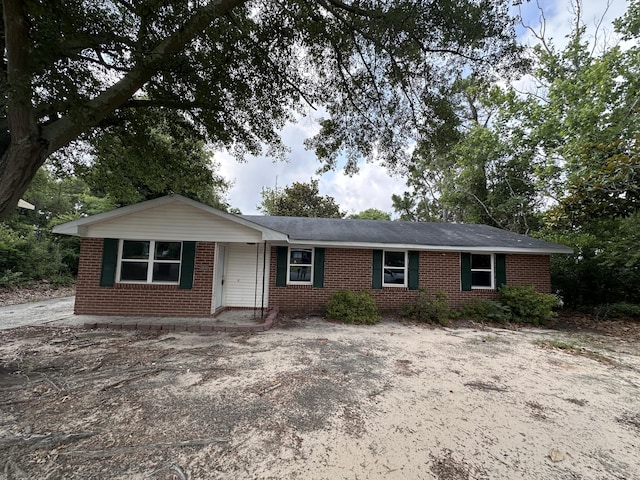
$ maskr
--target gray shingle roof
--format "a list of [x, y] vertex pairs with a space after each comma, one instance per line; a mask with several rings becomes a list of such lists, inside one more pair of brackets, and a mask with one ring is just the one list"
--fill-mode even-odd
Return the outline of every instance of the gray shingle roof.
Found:
[[303, 241], [356, 244], [379, 244], [412, 245], [423, 247], [436, 247], [485, 248], [493, 250], [506, 249], [520, 249], [524, 251], [534, 251], [544, 253], [570, 253], [571, 249], [567, 247], [485, 225], [365, 220], [242, 215], [241, 218], [288, 235], [290, 242]]

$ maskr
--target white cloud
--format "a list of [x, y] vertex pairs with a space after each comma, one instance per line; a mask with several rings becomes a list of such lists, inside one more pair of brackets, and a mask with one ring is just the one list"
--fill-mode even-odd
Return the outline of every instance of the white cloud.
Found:
[[[543, 32], [546, 39], [551, 39], [554, 46], [559, 49], [565, 48], [567, 41], [567, 36], [571, 31], [575, 20], [576, 6], [576, 0], [540, 0], [536, 1], [524, 1], [518, 9], [524, 24], [529, 26], [539, 33]], [[618, 40], [614, 31], [612, 22], [624, 14], [628, 6], [626, 0], [582, 0], [580, 4], [580, 13], [582, 21], [587, 30], [586, 35], [591, 45], [596, 44], [596, 50], [605, 46], [615, 44]], [[532, 46], [539, 42], [529, 30], [518, 29], [521, 41], [527, 45]]]
[[404, 192], [404, 180], [390, 177], [385, 168], [377, 164], [363, 163], [358, 174], [351, 177], [345, 175], [343, 171], [330, 172], [321, 176], [314, 174], [320, 165], [314, 153], [304, 148], [303, 141], [318, 132], [319, 126], [312, 117], [304, 117], [298, 123], [286, 125], [282, 132], [283, 141], [290, 149], [289, 162], [275, 161], [266, 157], [248, 157], [246, 163], [239, 163], [228, 153], [219, 153], [215, 156], [221, 167], [219, 173], [234, 184], [228, 195], [231, 206], [238, 208], [245, 214], [258, 214], [257, 206], [261, 200], [260, 193], [263, 187], [275, 188], [276, 182], [279, 189], [296, 182], [308, 182], [313, 178], [318, 178], [320, 194], [332, 196], [341, 208], [350, 214], [359, 212], [368, 208], [376, 208], [391, 213], [391, 194]]
[[406, 188], [404, 180], [397, 177], [391, 177], [385, 168], [378, 164], [368, 163], [362, 163], [359, 173], [351, 177], [345, 175], [343, 171], [336, 172], [330, 176], [326, 176], [320, 179], [320, 190], [322, 194], [333, 196], [348, 214], [358, 213], [369, 208], [375, 208], [389, 213], [393, 213], [391, 197], [393, 193], [401, 194]]

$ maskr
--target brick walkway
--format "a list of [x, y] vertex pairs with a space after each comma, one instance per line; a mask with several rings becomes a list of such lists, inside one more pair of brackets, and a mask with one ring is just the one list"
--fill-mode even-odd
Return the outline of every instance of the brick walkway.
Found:
[[84, 322], [84, 327], [90, 329], [102, 328], [134, 330], [176, 331], [199, 332], [259, 332], [269, 330], [273, 325], [278, 313], [278, 308], [272, 308], [267, 313], [262, 323], [228, 323], [224, 322], [224, 316], [225, 312], [217, 318], [205, 319], [191, 319], [187, 318], [179, 319], [174, 318], [132, 319], [114, 319], [107, 317], [103, 320], [98, 317], [92, 317], [92, 319]]

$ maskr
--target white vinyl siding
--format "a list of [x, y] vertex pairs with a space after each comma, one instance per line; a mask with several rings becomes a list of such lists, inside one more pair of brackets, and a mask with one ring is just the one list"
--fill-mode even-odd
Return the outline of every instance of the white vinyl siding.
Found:
[[[263, 266], [263, 243], [257, 245], [233, 244], [227, 245], [225, 280], [223, 294], [223, 305], [230, 307], [255, 307], [260, 308], [262, 304]], [[264, 307], [268, 306], [268, 285], [269, 251], [267, 251], [266, 265], [267, 269], [264, 286]], [[256, 263], [258, 268], [256, 273]]]
[[188, 239], [194, 241], [241, 242], [259, 242], [263, 239], [261, 232], [227, 219], [209, 214], [185, 204], [175, 203], [160, 206], [87, 226], [86, 231], [82, 236], [102, 238], [124, 238], [137, 239], [160, 238], [167, 241]]

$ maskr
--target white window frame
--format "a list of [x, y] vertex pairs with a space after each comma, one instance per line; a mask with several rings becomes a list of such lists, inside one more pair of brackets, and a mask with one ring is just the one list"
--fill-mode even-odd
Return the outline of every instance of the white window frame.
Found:
[[[408, 250], [383, 250], [382, 259], [382, 287], [393, 287], [406, 288], [408, 284]], [[390, 268], [394, 270], [399, 270], [401, 267], [386, 267], [385, 262], [386, 252], [395, 253], [399, 252], [404, 253], [403, 284], [395, 283], [385, 283], [385, 269]]]
[[[161, 240], [119, 239], [117, 268], [116, 273], [117, 283], [126, 284], [143, 284], [166, 285], [179, 285], [180, 279], [182, 272], [182, 259], [184, 251], [184, 242]], [[123, 263], [134, 262], [138, 263], [147, 262], [147, 276], [146, 280], [121, 280], [121, 268]], [[157, 263], [179, 264], [179, 272], [177, 281], [153, 281], [153, 265]], [[158, 260], [154, 259], [156, 243], [164, 243], [162, 242], [181, 243], [180, 256], [180, 260]], [[124, 245], [124, 241], [139, 242], [149, 242], [149, 254], [147, 259], [123, 259]]]
[[[491, 253], [471, 253], [470, 261], [471, 281], [471, 287], [473, 291], [475, 289], [480, 290], [491, 290], [495, 289], [495, 255]], [[473, 285], [473, 272], [490, 272], [491, 286]], [[483, 269], [473, 268], [473, 255], [481, 256], [489, 256], [491, 265], [489, 270], [485, 268]]]
[[[312, 285], [314, 272], [313, 270], [315, 255], [315, 248], [306, 246], [289, 246], [287, 254], [287, 285]], [[291, 255], [293, 250], [311, 250], [311, 264], [301, 264], [291, 263]], [[297, 280], [293, 281], [290, 279], [292, 266], [309, 267], [309, 280]]]

